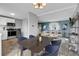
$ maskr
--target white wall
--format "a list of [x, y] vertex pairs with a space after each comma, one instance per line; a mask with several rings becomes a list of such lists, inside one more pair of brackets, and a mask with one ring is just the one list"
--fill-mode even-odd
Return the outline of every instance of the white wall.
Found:
[[17, 20], [16, 18], [15, 22], [16, 24], [16, 28], [22, 28], [22, 20]]
[[29, 35], [32, 35], [37, 36], [38, 32], [38, 15], [37, 17], [34, 13], [30, 12], [28, 14], [28, 19], [24, 19], [22, 22], [22, 30], [23, 36], [29, 38]]
[[37, 36], [38, 34], [38, 15], [37, 17], [34, 13], [30, 12], [29, 13], [29, 21], [28, 19], [29, 24], [28, 22], [29, 26], [28, 24], [29, 30], [28, 28], [29, 32], [29, 35], [33, 35]]
[[22, 30], [21, 28], [23, 36], [28, 38], [28, 19], [24, 19], [22, 22]]

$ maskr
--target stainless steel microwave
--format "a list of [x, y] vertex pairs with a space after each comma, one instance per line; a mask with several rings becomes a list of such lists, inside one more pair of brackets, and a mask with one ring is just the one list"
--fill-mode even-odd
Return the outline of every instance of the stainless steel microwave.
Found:
[[13, 26], [14, 28], [15, 24], [16, 23], [7, 23], [7, 26]]

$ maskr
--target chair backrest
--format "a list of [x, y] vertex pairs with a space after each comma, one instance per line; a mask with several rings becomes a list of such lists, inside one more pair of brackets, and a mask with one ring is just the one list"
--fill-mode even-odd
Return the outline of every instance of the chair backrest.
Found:
[[51, 41], [52, 45], [60, 45], [61, 44], [61, 40], [57, 40], [55, 41]]
[[27, 40], [27, 38], [25, 37], [18, 37], [18, 43], [21, 47], [22, 46], [22, 42], [23, 40]]
[[34, 38], [30, 39], [29, 39], [21, 41], [21, 46], [25, 48], [29, 48], [36, 44], [37, 40]]
[[30, 40], [31, 38], [35, 38], [35, 36], [33, 35], [29, 35]]
[[49, 45], [45, 47], [45, 50], [46, 52], [54, 54], [54, 53], [58, 52], [59, 48], [59, 46], [55, 45], [53, 45], [55, 46]]

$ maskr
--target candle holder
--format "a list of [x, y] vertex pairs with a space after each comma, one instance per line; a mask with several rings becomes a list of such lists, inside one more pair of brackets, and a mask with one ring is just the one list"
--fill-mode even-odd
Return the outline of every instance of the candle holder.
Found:
[[42, 42], [42, 37], [40, 35], [39, 40], [39, 42]]

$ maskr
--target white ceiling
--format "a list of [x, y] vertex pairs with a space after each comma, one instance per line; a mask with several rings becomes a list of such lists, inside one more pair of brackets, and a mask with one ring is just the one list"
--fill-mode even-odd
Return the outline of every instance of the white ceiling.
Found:
[[[62, 10], [61, 14], [64, 14], [62, 12], [66, 13], [65, 17], [67, 15], [69, 16], [68, 14], [72, 14], [74, 12], [74, 9], [73, 8], [76, 8], [77, 4], [76, 3], [48, 3], [47, 6], [44, 9], [36, 9], [33, 7], [32, 3], [0, 3], [0, 12], [4, 12], [5, 11], [5, 13], [3, 15], [8, 15], [11, 16], [10, 13], [15, 13], [15, 16], [14, 16], [15, 18], [24, 19], [27, 18], [27, 14], [28, 14], [28, 12], [32, 12], [34, 13], [40, 17], [40, 19], [46, 19], [47, 20], [47, 19], [50, 19], [51, 17], [54, 17], [56, 19], [56, 16], [57, 14], [59, 15], [59, 12]], [[46, 16], [50, 14], [51, 15], [52, 12], [52, 16], [49, 17], [49, 16]], [[66, 9], [66, 12], [62, 11]], [[1, 15], [2, 13], [0, 13]], [[68, 7], [68, 10], [67, 10]], [[61, 17], [61, 16], [58, 16]], [[57, 12], [55, 13], [55, 12]], [[53, 16], [53, 15], [55, 15]], [[70, 13], [69, 13], [70, 12]], [[67, 14], [68, 13], [68, 14]], [[47, 18], [48, 17], [48, 18]], [[53, 18], [52, 19], [53, 19]]]
[[58, 21], [69, 20], [69, 17], [73, 17], [76, 12], [76, 9], [77, 5], [72, 5], [74, 6], [68, 6], [70, 7], [60, 9], [47, 12], [48, 13], [44, 13], [38, 17], [40, 18], [39, 22], [45, 22]]

